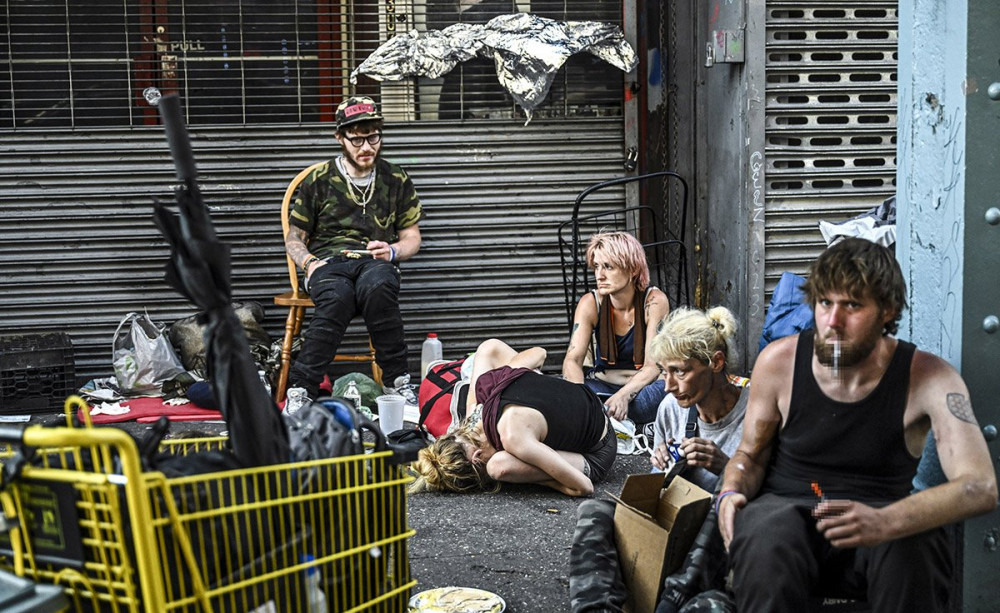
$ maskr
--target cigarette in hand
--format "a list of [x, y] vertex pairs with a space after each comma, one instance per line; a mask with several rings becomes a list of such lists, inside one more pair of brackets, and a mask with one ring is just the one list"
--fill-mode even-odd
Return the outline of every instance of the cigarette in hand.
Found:
[[819, 498], [820, 502], [824, 502], [826, 500], [823, 492], [818, 482], [811, 482], [811, 487], [816, 496]]

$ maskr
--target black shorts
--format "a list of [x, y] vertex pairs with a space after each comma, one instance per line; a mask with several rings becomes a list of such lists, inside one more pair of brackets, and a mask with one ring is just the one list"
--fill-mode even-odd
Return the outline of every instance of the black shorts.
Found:
[[588, 463], [590, 467], [590, 478], [593, 483], [601, 482], [607, 475], [617, 455], [617, 441], [615, 432], [609, 420], [606, 420], [606, 432], [600, 443], [590, 450], [582, 454], [584, 458]]

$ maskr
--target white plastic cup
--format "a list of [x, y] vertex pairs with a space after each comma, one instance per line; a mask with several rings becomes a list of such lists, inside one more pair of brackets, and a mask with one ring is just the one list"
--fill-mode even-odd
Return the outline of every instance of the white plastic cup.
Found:
[[403, 396], [393, 394], [377, 396], [376, 401], [378, 406], [379, 422], [383, 434], [388, 434], [403, 428], [404, 406], [405, 400]]

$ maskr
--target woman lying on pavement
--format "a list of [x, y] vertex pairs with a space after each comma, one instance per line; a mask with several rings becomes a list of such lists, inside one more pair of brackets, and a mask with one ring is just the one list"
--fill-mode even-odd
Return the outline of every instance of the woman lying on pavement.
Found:
[[[562, 369], [563, 378], [576, 383], [584, 383], [595, 392], [607, 396], [605, 403], [611, 416], [622, 421], [627, 417], [637, 424], [651, 423], [666, 392], [657, 380], [659, 371], [655, 361], [646, 358], [651, 340], [659, 324], [669, 311], [669, 301], [661, 290], [649, 286], [650, 276], [647, 260], [641, 243], [631, 235], [623, 232], [597, 233], [590, 239], [586, 252], [587, 265], [594, 270], [596, 289], [582, 297], [576, 307], [570, 341]], [[583, 364], [591, 346], [595, 347], [594, 366], [585, 373]]]
[[616, 438], [600, 400], [585, 386], [537, 373], [547, 355], [544, 349], [535, 347], [519, 353], [501, 341], [492, 339], [482, 343], [476, 351], [468, 398], [469, 416], [453, 431], [441, 437], [422, 451], [413, 466], [419, 476], [410, 491], [433, 490], [463, 492], [498, 489], [498, 482], [542, 484], [572, 496], [585, 496], [593, 493], [594, 485], [606, 475], [616, 456]]

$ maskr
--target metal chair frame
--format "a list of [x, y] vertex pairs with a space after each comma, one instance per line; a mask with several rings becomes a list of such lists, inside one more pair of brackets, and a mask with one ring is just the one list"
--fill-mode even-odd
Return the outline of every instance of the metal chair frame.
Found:
[[[586, 255], [586, 242], [590, 237], [581, 230], [588, 226], [598, 229], [604, 221], [611, 223], [613, 228], [630, 232], [642, 241], [650, 266], [651, 284], [658, 285], [667, 295], [673, 306], [690, 303], [690, 295], [685, 237], [687, 221], [688, 185], [685, 179], [674, 171], [660, 171], [652, 173], [609, 180], [588, 187], [577, 196], [571, 218], [560, 224], [557, 231], [563, 275], [563, 284], [568, 326], [571, 332], [577, 300], [592, 288], [592, 280], [587, 270]], [[681, 221], [678, 230], [662, 229], [657, 211], [652, 207], [644, 204], [583, 215], [579, 212], [587, 198], [602, 190], [626, 184], [661, 178], [678, 181], [681, 186]], [[676, 251], [675, 266], [676, 289], [672, 294], [667, 289], [667, 271], [670, 267], [669, 254]]]

